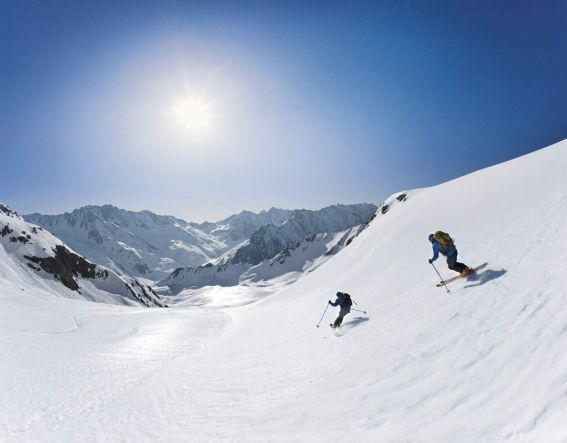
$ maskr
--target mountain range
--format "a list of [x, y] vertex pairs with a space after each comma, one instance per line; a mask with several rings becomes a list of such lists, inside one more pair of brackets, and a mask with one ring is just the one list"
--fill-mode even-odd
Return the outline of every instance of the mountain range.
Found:
[[293, 212], [274, 208], [256, 214], [249, 211], [244, 211], [215, 223], [206, 222], [201, 224], [187, 222], [174, 216], [158, 215], [150, 211], [132, 212], [109, 205], [103, 206], [87, 206], [59, 215], [45, 215], [37, 213], [26, 215], [25, 220], [41, 226], [62, 239], [73, 248], [92, 260], [105, 265], [119, 273], [155, 280], [165, 277], [178, 267], [199, 265], [215, 258], [246, 241], [254, 231], [266, 224], [281, 225]]
[[291, 272], [300, 273], [317, 266], [348, 244], [373, 217], [378, 207], [372, 204], [341, 205], [337, 204], [318, 210], [289, 210], [274, 208], [256, 213], [246, 210], [216, 222], [193, 223], [167, 215], [158, 215], [150, 211], [132, 212], [109, 205], [83, 207], [60, 215], [28, 214], [18, 220], [32, 224], [51, 234], [69, 250], [77, 251], [84, 259], [102, 266], [121, 278], [144, 283], [149, 286], [157, 282], [161, 286], [167, 286], [166, 292], [170, 293], [191, 287], [238, 284], [242, 279], [251, 281], [268, 280]]
[[299, 275], [315, 268], [349, 244], [367, 225], [375, 215], [377, 207], [371, 204], [359, 204], [357, 205], [334, 205], [316, 211], [304, 209], [293, 211], [287, 221], [279, 226], [268, 224], [261, 227], [252, 233], [248, 242], [237, 249], [229, 252], [213, 262], [195, 267], [178, 268], [167, 277], [159, 282], [158, 286], [166, 286], [177, 292], [186, 288], [197, 288], [210, 285], [233, 286], [248, 281], [269, 280], [293, 272]]

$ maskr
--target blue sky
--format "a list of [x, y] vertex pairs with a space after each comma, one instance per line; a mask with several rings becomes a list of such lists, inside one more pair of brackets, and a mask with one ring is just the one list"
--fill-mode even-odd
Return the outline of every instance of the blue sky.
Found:
[[556, 1], [433, 1], [321, 2], [53, 1], [0, 0], [0, 139], [2, 166], [0, 199], [21, 212], [59, 213], [87, 204], [111, 203], [130, 210], [148, 209], [193, 220], [216, 219], [244, 209], [319, 207], [338, 202], [377, 202], [396, 191], [435, 184], [526, 153], [567, 138], [567, 35], [564, 31], [567, 3]]

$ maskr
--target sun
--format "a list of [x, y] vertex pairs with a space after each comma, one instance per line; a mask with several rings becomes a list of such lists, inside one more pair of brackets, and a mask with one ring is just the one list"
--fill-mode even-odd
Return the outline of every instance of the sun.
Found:
[[172, 112], [174, 120], [177, 126], [183, 129], [187, 134], [202, 138], [210, 134], [213, 130], [213, 115], [211, 103], [200, 98], [192, 97], [184, 97], [177, 100], [172, 107]]

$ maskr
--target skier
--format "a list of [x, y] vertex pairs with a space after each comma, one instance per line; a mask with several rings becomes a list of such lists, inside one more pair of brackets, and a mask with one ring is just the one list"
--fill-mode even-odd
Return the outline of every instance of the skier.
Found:
[[344, 316], [349, 313], [352, 305], [352, 301], [350, 295], [346, 293], [338, 292], [336, 294], [336, 298], [335, 302], [328, 301], [328, 304], [335, 307], [340, 305], [340, 311], [338, 316], [334, 323], [329, 325], [333, 328], [337, 328], [341, 326]]
[[453, 239], [447, 234], [441, 231], [438, 231], [434, 234], [430, 234], [428, 238], [432, 245], [434, 256], [427, 261], [431, 264], [438, 258], [440, 252], [442, 254], [446, 257], [448, 268], [459, 273], [462, 278], [474, 272], [471, 268], [464, 264], [457, 261], [458, 252], [455, 246]]

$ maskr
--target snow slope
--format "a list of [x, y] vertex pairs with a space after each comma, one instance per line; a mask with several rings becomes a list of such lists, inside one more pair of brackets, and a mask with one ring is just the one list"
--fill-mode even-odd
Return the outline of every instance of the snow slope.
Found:
[[[270, 296], [270, 288], [210, 288], [201, 294], [200, 303], [180, 298], [176, 309], [143, 310], [43, 297], [41, 293], [21, 294], [18, 287], [3, 283], [0, 293], [0, 353], [13, 357], [0, 359], [0, 441], [221, 441], [516, 442], [567, 442], [567, 315], [565, 262], [567, 258], [567, 141], [548, 148], [437, 186], [407, 193], [407, 201], [398, 205], [394, 196], [365, 231], [348, 247], [310, 274]], [[485, 272], [453, 284], [450, 295], [435, 286], [437, 278], [427, 260], [432, 254], [426, 235], [438, 228], [450, 232], [456, 240], [462, 262], [473, 264], [490, 261]], [[336, 313], [327, 311], [320, 328], [314, 327], [336, 290], [348, 291], [369, 316], [351, 313], [336, 336], [327, 326]], [[442, 261], [437, 262], [443, 275], [450, 275]], [[237, 298], [249, 300], [247, 304], [236, 303]]]

